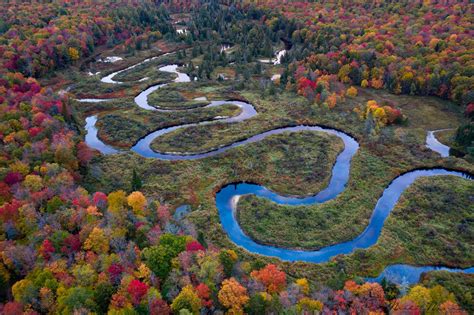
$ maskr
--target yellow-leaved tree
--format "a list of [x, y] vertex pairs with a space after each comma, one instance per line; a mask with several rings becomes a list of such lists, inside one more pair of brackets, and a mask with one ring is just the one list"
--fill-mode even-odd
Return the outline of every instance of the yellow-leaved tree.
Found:
[[183, 310], [187, 310], [197, 315], [199, 313], [201, 306], [201, 300], [192, 285], [186, 285], [181, 291], [178, 295], [173, 301], [171, 305], [171, 308], [175, 314], [179, 313]]
[[353, 86], [352, 86], [347, 89], [346, 94], [349, 97], [356, 97], [358, 94], [358, 89]]
[[130, 194], [127, 198], [128, 205], [132, 208], [135, 214], [142, 214], [142, 213], [145, 208], [147, 204], [147, 201], [145, 197], [141, 192], [137, 191], [135, 191]]
[[68, 50], [68, 54], [71, 59], [71, 60], [75, 61], [79, 59], [80, 55], [79, 56], [79, 51], [75, 48], [74, 47], [70, 47]]
[[89, 250], [93, 251], [98, 254], [108, 253], [109, 249], [109, 241], [103, 230], [97, 227], [94, 227], [88, 238], [85, 241], [83, 246], [85, 250]]
[[297, 279], [295, 283], [297, 284], [303, 294], [307, 295], [308, 294], [310, 289], [308, 280], [305, 278], [299, 278], [301, 279]]
[[297, 305], [297, 309], [298, 313], [305, 314], [315, 314], [320, 312], [323, 308], [323, 303], [317, 300], [315, 300], [305, 297], [304, 297], [298, 301]]
[[122, 190], [117, 190], [119, 191], [112, 192], [108, 195], [107, 199], [109, 207], [108, 208], [109, 212], [120, 222], [125, 219], [126, 211], [125, 212], [124, 209], [127, 202], [127, 200], [126, 193]]
[[222, 286], [218, 294], [218, 299], [222, 305], [229, 309], [229, 313], [234, 314], [243, 314], [243, 308], [249, 300], [249, 296], [247, 294], [247, 289], [241, 285], [238, 281], [233, 278], [223, 280]]

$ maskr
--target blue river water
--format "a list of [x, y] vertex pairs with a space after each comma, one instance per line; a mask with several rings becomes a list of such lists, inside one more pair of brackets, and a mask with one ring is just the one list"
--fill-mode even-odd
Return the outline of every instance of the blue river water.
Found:
[[[322, 248], [318, 250], [308, 251], [288, 249], [259, 244], [247, 236], [240, 227], [236, 218], [236, 208], [240, 196], [250, 194], [271, 200], [279, 204], [294, 205], [306, 205], [325, 202], [334, 198], [344, 190], [345, 182], [331, 180], [329, 186], [320, 193], [312, 197], [298, 198], [282, 196], [259, 185], [243, 183], [227, 185], [216, 194], [216, 204], [221, 220], [221, 224], [231, 240], [248, 251], [268, 256], [273, 256], [288, 261], [303, 261], [317, 263], [327, 262], [336, 255], [353, 253], [357, 249], [364, 249], [375, 245], [381, 233], [385, 220], [395, 206], [402, 193], [417, 179], [421, 177], [442, 176], [450, 175], [469, 179], [469, 176], [463, 173], [439, 168], [441, 169], [416, 170], [406, 173], [394, 179], [379, 198], [366, 229], [358, 236], [352, 240]], [[336, 163], [333, 169], [333, 177], [344, 180], [348, 171], [344, 163], [340, 164]]]
[[[261, 141], [271, 135], [304, 131], [324, 132], [339, 137], [344, 143], [344, 150], [339, 154], [333, 167], [331, 179], [327, 187], [320, 192], [312, 196], [299, 198], [280, 195], [260, 185], [246, 183], [230, 184], [223, 187], [216, 195], [215, 200], [223, 229], [234, 243], [248, 251], [257, 254], [276, 257], [288, 261], [302, 261], [316, 263], [322, 263], [327, 262], [336, 255], [353, 253], [357, 249], [366, 249], [376, 244], [382, 230], [385, 221], [403, 193], [415, 180], [422, 177], [443, 176], [458, 176], [472, 181], [471, 177], [461, 172], [448, 170], [442, 168], [410, 171], [394, 179], [384, 191], [374, 209], [368, 225], [364, 231], [352, 240], [311, 251], [297, 250], [282, 248], [260, 244], [249, 238], [241, 229], [236, 218], [237, 204], [241, 196], [251, 194], [268, 199], [279, 204], [296, 206], [301, 205], [309, 205], [327, 202], [335, 198], [345, 190], [349, 177], [352, 157], [358, 152], [359, 145], [355, 139], [341, 131], [320, 126], [312, 126], [302, 125], [279, 128], [261, 133], [246, 139], [202, 153], [162, 153], [154, 151], [150, 148], [150, 144], [159, 137], [175, 130], [192, 126], [211, 124], [216, 121], [230, 123], [234, 123], [249, 119], [257, 115], [255, 108], [251, 104], [240, 101], [213, 101], [204, 107], [213, 107], [228, 104], [235, 104], [242, 110], [236, 117], [220, 117], [213, 120], [198, 123], [175, 126], [154, 131], [138, 141], [130, 150], [144, 157], [166, 160], [190, 160], [201, 159], [217, 155], [236, 147]], [[408, 281], [416, 282], [422, 272], [440, 269], [456, 272], [474, 273], [474, 268], [460, 269], [430, 266], [418, 267], [406, 265], [393, 265], [386, 268], [379, 277], [370, 280], [377, 281], [385, 277], [397, 283], [401, 279]], [[86, 118], [86, 143], [91, 147], [98, 150], [104, 154], [116, 154], [125, 152], [103, 143], [98, 137], [96, 125], [97, 115]], [[136, 105], [143, 109], [153, 111], [171, 111], [148, 104], [148, 95], [167, 84], [159, 84], [146, 89], [135, 98]], [[444, 157], [449, 155], [443, 147], [438, 144], [433, 132], [429, 132], [427, 139], [427, 146], [438, 152]], [[177, 71], [177, 65], [168, 65], [158, 70], [177, 74], [176, 82], [190, 82], [189, 76]], [[116, 74], [135, 67], [136, 65], [104, 77], [101, 82], [116, 84], [122, 83], [112, 79]], [[84, 101], [101, 101], [89, 99]]]
[[389, 281], [393, 283], [401, 285], [405, 283], [411, 285], [419, 282], [422, 273], [433, 271], [444, 271], [458, 273], [463, 273], [474, 274], [474, 267], [464, 269], [456, 268], [439, 267], [429, 266], [414, 266], [403, 264], [394, 264], [396, 265], [391, 265], [385, 268], [383, 272], [377, 277], [373, 278], [367, 278], [364, 280], [371, 282], [381, 282], [384, 278]]
[[437, 138], [436, 139], [435, 133], [446, 130], [450, 130], [448, 129], [444, 129], [440, 130], [428, 131], [426, 141], [426, 146], [430, 149], [436, 152], [442, 156], [440, 157], [448, 157], [450, 153], [450, 147], [441, 143]]

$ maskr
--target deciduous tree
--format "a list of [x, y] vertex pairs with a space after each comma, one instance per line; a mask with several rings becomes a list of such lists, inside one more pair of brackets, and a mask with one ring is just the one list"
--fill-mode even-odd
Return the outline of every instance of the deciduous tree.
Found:
[[94, 227], [94, 228], [84, 243], [83, 247], [87, 250], [91, 250], [98, 254], [108, 253], [109, 249], [109, 241], [103, 230], [97, 227]]
[[279, 292], [285, 288], [286, 284], [286, 275], [283, 271], [279, 270], [277, 266], [273, 264], [268, 264], [262, 269], [258, 271], [254, 271], [251, 273], [251, 277], [261, 282], [265, 285], [267, 292], [271, 294]]
[[247, 303], [249, 299], [246, 288], [244, 287], [238, 282], [234, 278], [230, 278], [223, 281], [222, 286], [218, 294], [218, 296], [220, 303], [234, 313], [238, 313], [242, 312], [243, 308]]
[[128, 205], [132, 208], [135, 214], [142, 214], [142, 213], [146, 206], [147, 202], [146, 198], [145, 197], [141, 192], [137, 191], [135, 191], [130, 194], [127, 198]]
[[134, 305], [138, 305], [141, 301], [143, 297], [147, 294], [149, 287], [148, 285], [136, 279], [133, 279], [129, 284], [127, 288], [127, 292], [131, 295], [132, 301]]
[[201, 300], [196, 292], [192, 286], [188, 285], [183, 288], [179, 294], [173, 301], [171, 308], [175, 313], [179, 313], [181, 310], [186, 309], [194, 314], [198, 314], [201, 307]]

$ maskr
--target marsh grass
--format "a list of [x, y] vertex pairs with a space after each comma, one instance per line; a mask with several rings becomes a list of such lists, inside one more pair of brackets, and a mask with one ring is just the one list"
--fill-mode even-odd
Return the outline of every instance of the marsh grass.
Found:
[[[467, 267], [473, 264], [472, 217], [473, 181], [449, 177], [421, 179], [404, 193], [399, 203], [387, 220], [378, 243], [367, 250], [357, 250], [354, 254], [336, 257], [331, 262], [323, 264], [291, 263], [251, 254], [235, 246], [222, 230], [214, 198], [215, 194], [222, 186], [231, 182], [248, 181], [259, 183], [281, 194], [309, 195], [320, 191], [327, 183], [335, 157], [341, 148], [338, 140], [313, 133], [275, 135], [260, 142], [232, 149], [218, 156], [194, 161], [165, 161], [146, 159], [132, 153], [110, 156], [100, 156], [95, 159], [84, 181], [88, 188], [107, 192], [129, 187], [133, 168], [139, 172], [144, 184], [143, 191], [150, 197], [175, 205], [186, 203], [194, 206], [190, 218], [204, 235], [208, 243], [237, 250], [241, 258], [255, 264], [276, 262], [292, 277], [307, 277], [333, 287], [340, 287], [345, 279], [355, 276], [375, 276], [387, 265], [397, 263]], [[456, 126], [464, 121], [461, 111], [454, 104], [431, 97], [393, 95], [381, 90], [359, 89], [359, 96], [339, 102], [334, 110], [325, 109], [291, 93], [284, 92], [270, 97], [260, 89], [259, 84], [252, 81], [239, 90], [231, 83], [202, 82], [189, 85], [174, 84], [150, 97], [169, 106], [188, 106], [193, 98], [205, 96], [210, 100], [214, 97], [242, 98], [253, 104], [259, 115], [242, 123], [226, 124], [218, 123], [181, 129], [157, 139], [151, 146], [158, 151], [198, 152], [228, 144], [274, 128], [299, 124], [319, 124], [340, 129], [356, 137], [361, 146], [352, 163], [350, 177], [346, 190], [337, 198], [322, 205], [286, 208], [251, 196], [243, 199], [239, 206], [242, 228], [259, 241], [282, 246], [302, 248], [318, 248], [352, 239], [363, 231], [378, 199], [391, 180], [402, 173], [420, 167], [443, 167], [474, 172], [474, 166], [463, 159], [452, 157], [444, 159], [425, 147], [426, 131]], [[179, 112], [169, 116], [142, 111], [133, 104], [133, 97], [142, 87], [125, 86], [124, 100], [109, 104], [121, 110], [103, 114], [99, 120], [100, 136], [104, 139], [127, 147], [149, 132], [169, 125], [198, 121], [217, 116], [236, 115], [236, 107], [218, 107], [214, 113], [203, 108]], [[367, 134], [364, 124], [353, 111], [354, 107], [373, 99], [378, 102], [387, 101], [400, 108], [408, 119], [405, 124], [386, 127], [375, 134]], [[95, 105], [106, 111], [108, 105], [103, 104], [84, 105], [83, 111], [90, 111]], [[82, 87], [82, 91], [92, 91], [96, 83], [92, 80]], [[445, 133], [439, 133], [440, 139], [444, 143]], [[176, 104], [182, 98], [186, 101]]]

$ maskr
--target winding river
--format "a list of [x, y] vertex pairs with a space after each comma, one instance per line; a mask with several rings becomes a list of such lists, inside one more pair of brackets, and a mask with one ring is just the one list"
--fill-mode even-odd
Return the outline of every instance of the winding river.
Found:
[[349, 165], [344, 162], [340, 163], [339, 156], [333, 169], [333, 176], [328, 187], [315, 196], [304, 198], [285, 197], [258, 185], [244, 183], [226, 186], [217, 193], [216, 202], [224, 229], [228, 234], [231, 240], [235, 243], [251, 252], [269, 256], [274, 256], [287, 261], [303, 261], [317, 263], [327, 262], [336, 255], [353, 253], [357, 249], [365, 249], [375, 245], [381, 233], [385, 221], [396, 204], [402, 193], [418, 178], [435, 176], [448, 175], [471, 179], [468, 175], [460, 172], [443, 169], [415, 170], [404, 174], [394, 179], [379, 198], [366, 229], [358, 236], [352, 240], [345, 242], [325, 247], [321, 249], [312, 251], [295, 250], [259, 244], [248, 237], [242, 230], [237, 222], [235, 214], [238, 201], [240, 196], [248, 194], [253, 194], [259, 197], [269, 199], [279, 204], [294, 205], [307, 205], [325, 202], [334, 198], [342, 192], [347, 182]]
[[384, 278], [389, 281], [398, 284], [413, 284], [418, 283], [423, 272], [424, 273], [434, 271], [439, 271], [458, 272], [465, 273], [474, 274], [474, 267], [469, 268], [465, 269], [455, 268], [440, 267], [426, 266], [414, 266], [403, 264], [394, 264], [396, 265], [391, 265], [385, 268], [383, 272], [377, 277], [373, 278], [366, 278], [366, 281], [373, 282], [381, 282]]
[[[384, 191], [376, 205], [366, 229], [357, 237], [349, 241], [325, 247], [318, 250], [308, 251], [288, 249], [259, 244], [247, 236], [240, 227], [236, 218], [237, 204], [241, 196], [251, 194], [274, 201], [279, 204], [296, 206], [318, 204], [331, 201], [345, 190], [349, 178], [351, 161], [359, 148], [359, 144], [355, 139], [341, 131], [320, 126], [312, 126], [302, 125], [279, 128], [258, 134], [246, 139], [202, 153], [191, 153], [155, 152], [149, 146], [154, 140], [163, 135], [179, 129], [197, 125], [211, 124], [216, 122], [233, 123], [244, 121], [257, 115], [255, 108], [248, 102], [232, 101], [213, 101], [204, 107], [214, 107], [226, 104], [233, 104], [241, 107], [241, 112], [235, 117], [220, 117], [216, 119], [197, 123], [179, 125], [161, 129], [152, 132], [137, 142], [130, 150], [144, 157], [166, 160], [187, 160], [200, 159], [217, 155], [236, 147], [261, 141], [271, 135], [304, 131], [322, 132], [339, 137], [344, 143], [344, 150], [339, 154], [333, 167], [330, 182], [326, 188], [313, 196], [301, 198], [280, 195], [260, 185], [247, 183], [227, 184], [216, 195], [216, 206], [218, 210], [222, 226], [228, 236], [234, 243], [250, 252], [257, 254], [276, 257], [288, 261], [303, 261], [315, 263], [327, 262], [336, 255], [353, 253], [357, 249], [365, 249], [375, 245], [381, 233], [385, 221], [403, 193], [415, 180], [422, 177], [443, 176], [455, 176], [471, 180], [470, 176], [464, 173], [440, 168], [410, 171], [394, 179]], [[115, 154], [124, 152], [104, 143], [98, 138], [96, 125], [97, 115], [86, 118], [86, 143], [104, 154]], [[388, 266], [381, 276], [390, 271], [398, 276], [413, 279], [424, 271], [435, 270], [435, 266], [416, 267], [405, 265]], [[159, 84], [148, 88], [135, 97], [135, 103], [142, 109], [153, 111], [176, 111], [152, 106], [148, 102], [148, 95], [167, 84]], [[168, 65], [158, 69], [165, 72], [174, 73], [177, 77], [174, 82], [190, 82], [190, 78], [177, 70], [178, 65]], [[118, 84], [122, 83], [113, 79], [115, 75], [134, 68], [142, 64], [155, 59], [154, 57], [122, 70], [112, 73], [101, 79], [103, 83]], [[442, 268], [447, 271], [473, 273], [473, 268], [463, 270], [459, 269]], [[105, 101], [98, 99], [86, 99], [78, 101], [93, 102]]]
[[450, 153], [450, 147], [441, 143], [437, 138], [436, 139], [435, 133], [443, 131], [452, 130], [450, 129], [439, 129], [441, 130], [428, 131], [427, 137], [426, 140], [426, 146], [430, 149], [436, 152], [442, 156], [440, 157], [449, 157]]

